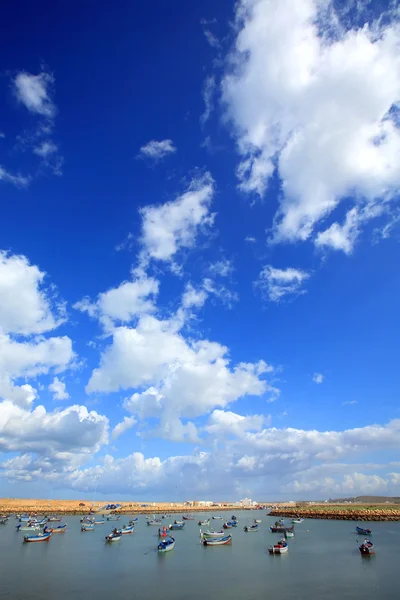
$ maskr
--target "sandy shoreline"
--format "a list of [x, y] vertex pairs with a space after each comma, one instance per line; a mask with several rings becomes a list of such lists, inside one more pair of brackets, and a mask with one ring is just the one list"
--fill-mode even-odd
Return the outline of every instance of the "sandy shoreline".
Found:
[[[283, 516], [289, 518], [300, 516], [309, 519], [329, 519], [363, 521], [400, 521], [400, 506], [387, 506], [382, 504], [370, 505], [335, 505], [323, 504], [319, 505], [295, 506], [283, 503], [277, 506], [270, 512], [270, 516]], [[0, 498], [0, 514], [33, 513], [47, 515], [51, 514], [68, 515], [86, 515], [92, 507], [92, 500], [59, 500]], [[118, 512], [122, 514], [126, 514], [199, 513], [218, 513], [224, 511], [232, 511], [232, 513], [249, 509], [245, 507], [240, 507], [227, 503], [221, 503], [221, 506], [188, 506], [184, 503], [172, 503], [120, 502], [121, 506]], [[93, 507], [96, 512], [102, 512], [101, 508], [107, 503], [104, 502], [96, 502]]]

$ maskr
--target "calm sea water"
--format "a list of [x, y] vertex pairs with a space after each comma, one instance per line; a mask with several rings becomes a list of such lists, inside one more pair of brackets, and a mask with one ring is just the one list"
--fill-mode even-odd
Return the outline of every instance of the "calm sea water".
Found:
[[[104, 538], [114, 526], [129, 522], [128, 516], [117, 523], [112, 522], [97, 526], [94, 532], [80, 533], [79, 517], [67, 517], [68, 531], [63, 535], [53, 535], [48, 543], [22, 544], [23, 535], [15, 530], [16, 520], [12, 518], [6, 526], [0, 526], [0, 598], [16, 600], [77, 600], [93, 598], [100, 600], [144, 599], [181, 600], [259, 600], [278, 595], [280, 600], [400, 599], [400, 588], [398, 577], [400, 537], [400, 523], [371, 523], [376, 552], [373, 557], [360, 557], [357, 541], [362, 539], [354, 533], [356, 524], [352, 522], [308, 520], [296, 526], [296, 537], [288, 541], [290, 550], [286, 555], [269, 556], [267, 547], [281, 536], [269, 532], [268, 527], [276, 520], [261, 511], [238, 512], [240, 527], [228, 531], [233, 535], [232, 546], [208, 547], [200, 546], [198, 521], [186, 521], [185, 530], [173, 532], [177, 541], [174, 551], [161, 556], [157, 554], [157, 527], [147, 527], [144, 516], [140, 516], [134, 533], [113, 544], [104, 544]], [[251, 523], [255, 517], [263, 519], [258, 533], [244, 533], [243, 526]], [[223, 522], [215, 520], [210, 523], [219, 530]]]

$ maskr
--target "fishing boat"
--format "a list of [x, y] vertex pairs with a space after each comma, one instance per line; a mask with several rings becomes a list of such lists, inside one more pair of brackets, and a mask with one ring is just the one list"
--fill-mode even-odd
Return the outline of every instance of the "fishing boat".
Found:
[[268, 548], [269, 553], [272, 554], [279, 554], [286, 553], [288, 550], [288, 546], [287, 542], [283, 539], [278, 542], [278, 543], [273, 545]]
[[170, 524], [169, 527], [170, 530], [183, 530], [185, 526], [185, 523], [179, 523], [175, 522], [174, 524]]
[[221, 516], [217, 516], [213, 515], [212, 518], [214, 520], [221, 520], [224, 518]]
[[237, 521], [237, 517], [234, 515], [231, 516], [231, 521]]
[[167, 531], [168, 533], [168, 530], [166, 526], [164, 525], [161, 530], [160, 527], [158, 531], [158, 536], [161, 537], [169, 537]]
[[161, 524], [161, 520], [155, 519], [150, 519], [152, 520], [148, 520], [147, 523], [148, 526], [160, 526]]
[[173, 550], [175, 546], [175, 538], [171, 537], [168, 537], [168, 538], [162, 541], [158, 544], [158, 552], [160, 553], [164, 553]]
[[19, 516], [19, 522], [24, 523], [26, 523], [32, 521], [32, 517], [28, 516], [29, 515]]
[[57, 534], [65, 533], [67, 525], [65, 523], [64, 525], [60, 525], [56, 527], [52, 528], [51, 529], [52, 533]]
[[92, 524], [86, 523], [81, 526], [81, 531], [83, 532], [94, 531], [94, 524]]
[[281, 519], [280, 521], [276, 521], [274, 525], [269, 528], [271, 532], [276, 533], [283, 533], [287, 531], [294, 531], [294, 525], [290, 526], [285, 525], [283, 521]]
[[53, 533], [49, 532], [47, 533], [38, 533], [37, 535], [29, 536], [24, 536], [24, 542], [41, 542], [48, 541]]
[[138, 521], [138, 517], [134, 518], [129, 521], [130, 526], [131, 525]]
[[182, 520], [183, 521], [174, 520], [174, 524], [181, 525], [185, 522]]
[[55, 516], [56, 515], [48, 517], [48, 522], [61, 522], [61, 517]]
[[356, 526], [356, 530], [358, 534], [365, 535], [372, 535], [372, 531], [369, 529], [363, 528]]
[[85, 516], [84, 516], [80, 518], [80, 522], [83, 523], [85, 523], [94, 524], [95, 520], [93, 517]]
[[187, 521], [190, 520], [195, 520], [194, 516], [190, 515], [184, 515], [183, 514], [182, 519]]
[[209, 526], [210, 524], [210, 519], [206, 519], [202, 521], [199, 521], [198, 524], [200, 526]]
[[254, 532], [258, 531], [258, 524], [256, 524], [249, 526], [245, 526], [244, 529], [245, 532]]
[[122, 535], [131, 534], [134, 532], [134, 525], [128, 526], [124, 525], [120, 531]]
[[7, 518], [4, 518], [0, 519], [0, 525], [6, 525], [8, 519]]
[[201, 538], [208, 538], [210, 539], [215, 538], [219, 538], [224, 536], [225, 534], [226, 533], [222, 530], [218, 532], [211, 531], [207, 531], [203, 532], [200, 529], [200, 534]]
[[42, 526], [35, 524], [37, 523], [29, 523], [23, 524], [25, 523], [20, 523], [20, 524], [16, 526], [17, 531], [20, 532], [33, 532], [40, 531], [41, 527]]
[[363, 543], [359, 546], [359, 549], [362, 555], [367, 555], [374, 554], [373, 550], [374, 546], [374, 545], [370, 540], [366, 539], [365, 539]]
[[285, 539], [294, 538], [295, 534], [294, 531], [287, 531], [283, 533], [285, 534], [284, 535]]
[[228, 535], [223, 537], [217, 538], [207, 538], [203, 539], [203, 544], [206, 546], [213, 546], [226, 545], [231, 544], [232, 540], [232, 535]]
[[107, 521], [118, 521], [120, 520], [120, 516], [112, 515], [111, 515], [107, 517]]
[[106, 536], [105, 538], [106, 542], [115, 542], [120, 541], [122, 537], [121, 532], [116, 530], [115, 533], [113, 532]]
[[262, 520], [260, 519], [254, 519], [254, 523], [257, 524], [261, 524], [262, 522]]
[[103, 519], [104, 520], [100, 520], [96, 521], [95, 519], [94, 524], [96, 525], [100, 525], [105, 524], [105, 520]]
[[230, 522], [226, 522], [223, 524], [223, 528], [225, 529], [229, 529], [232, 528], [232, 524]]
[[299, 518], [301, 517], [297, 518], [291, 520], [292, 524], [299, 524], [303, 522], [304, 520], [304, 518]]

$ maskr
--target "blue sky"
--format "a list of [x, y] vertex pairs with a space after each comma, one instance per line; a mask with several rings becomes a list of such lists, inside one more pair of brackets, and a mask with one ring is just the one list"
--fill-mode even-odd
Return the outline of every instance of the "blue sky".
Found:
[[147, 499], [218, 498], [320, 498], [367, 493], [400, 494], [398, 360], [400, 278], [397, 263], [400, 216], [398, 205], [400, 142], [398, 111], [400, 80], [398, 11], [393, 3], [299, 1], [293, 11], [289, 0], [245, 0], [241, 2], [154, 4], [116, 2], [111, 11], [92, 3], [71, 3], [67, 10], [44, 2], [40, 11], [28, 5], [10, 7], [2, 38], [0, 93], [0, 192], [2, 196], [0, 279], [0, 475], [3, 495], [79, 497], [89, 496]]

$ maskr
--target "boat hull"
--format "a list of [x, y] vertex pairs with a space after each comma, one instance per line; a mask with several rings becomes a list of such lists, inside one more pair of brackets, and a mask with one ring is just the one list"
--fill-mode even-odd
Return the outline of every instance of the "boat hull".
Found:
[[161, 542], [158, 546], [158, 552], [162, 554], [170, 551], [174, 549], [175, 545], [175, 539], [171, 537], [170, 540], [172, 540], [172, 542], [168, 542], [167, 544], [167, 540], [163, 542]]
[[356, 527], [356, 530], [358, 534], [363, 535], [372, 535], [372, 531], [370, 529], [366, 529], [358, 527]]
[[24, 536], [24, 542], [27, 543], [45, 542], [49, 540], [52, 534], [50, 533], [49, 533], [37, 536]]
[[231, 544], [232, 540], [232, 537], [233, 536], [229, 535], [222, 538], [211, 539], [207, 539], [207, 538], [203, 540], [203, 545], [208, 546], [214, 546], [227, 545]]

